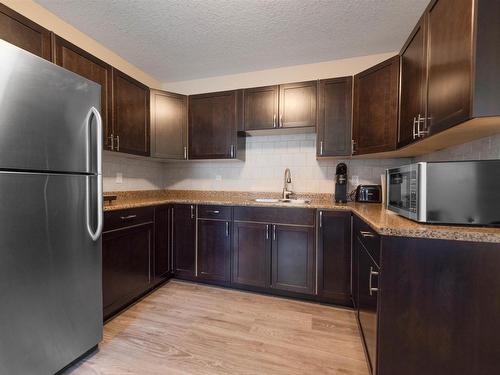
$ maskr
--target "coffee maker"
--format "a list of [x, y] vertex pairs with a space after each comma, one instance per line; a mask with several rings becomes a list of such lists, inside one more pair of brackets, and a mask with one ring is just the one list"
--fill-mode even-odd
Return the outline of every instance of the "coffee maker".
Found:
[[347, 175], [347, 167], [345, 163], [339, 163], [336, 168], [335, 185], [335, 203], [347, 203], [347, 184], [348, 180]]

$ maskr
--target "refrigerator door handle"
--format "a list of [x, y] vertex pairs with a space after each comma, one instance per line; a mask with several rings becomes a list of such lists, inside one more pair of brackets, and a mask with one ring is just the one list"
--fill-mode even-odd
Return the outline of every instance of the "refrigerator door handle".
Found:
[[[95, 107], [91, 107], [87, 119], [87, 123], [90, 128], [91, 120], [91, 115], [93, 114], [96, 120], [97, 127], [96, 131], [97, 165], [97, 189], [95, 189], [97, 196], [96, 203], [97, 201], [97, 226], [95, 231], [93, 231], [90, 223], [91, 209], [90, 210], [91, 199], [89, 195], [90, 191], [89, 187], [91, 176], [87, 177], [86, 191], [87, 197], [87, 213], [86, 217], [87, 221], [87, 229], [93, 241], [97, 241], [101, 237], [103, 226], [103, 202], [102, 169], [102, 149], [103, 145], [102, 134], [102, 119], [100, 113]], [[90, 164], [90, 145], [87, 150], [88, 154], [87, 163]], [[88, 165], [89, 169], [90, 171], [90, 165]]]

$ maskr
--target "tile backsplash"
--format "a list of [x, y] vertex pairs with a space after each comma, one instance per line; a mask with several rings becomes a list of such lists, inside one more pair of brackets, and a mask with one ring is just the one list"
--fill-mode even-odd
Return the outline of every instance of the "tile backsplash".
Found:
[[[351, 189], [360, 184], [380, 184], [380, 176], [388, 168], [410, 163], [414, 161], [500, 159], [500, 134], [439, 151], [413, 159], [316, 160], [316, 134], [295, 134], [289, 135], [254, 136], [246, 138], [247, 146], [246, 161], [173, 161], [163, 162], [108, 152], [104, 153], [103, 169], [104, 173], [104, 191], [144, 190], [157, 189], [220, 190], [237, 191], [263, 191], [276, 192], [281, 191], [283, 184], [283, 176], [285, 168], [290, 168], [292, 175], [292, 190], [299, 193], [333, 193], [336, 164], [343, 162], [347, 163]], [[123, 182], [117, 183], [117, 174], [121, 174]], [[353, 176], [358, 176], [358, 181], [353, 180]]]

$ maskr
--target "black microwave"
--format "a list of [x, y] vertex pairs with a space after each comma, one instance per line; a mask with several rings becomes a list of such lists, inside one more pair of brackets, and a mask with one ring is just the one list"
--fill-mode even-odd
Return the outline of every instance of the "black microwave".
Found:
[[500, 226], [500, 160], [485, 160], [481, 161], [425, 162], [421, 162], [386, 170], [386, 176], [387, 180], [386, 203], [388, 209], [410, 219], [424, 223]]

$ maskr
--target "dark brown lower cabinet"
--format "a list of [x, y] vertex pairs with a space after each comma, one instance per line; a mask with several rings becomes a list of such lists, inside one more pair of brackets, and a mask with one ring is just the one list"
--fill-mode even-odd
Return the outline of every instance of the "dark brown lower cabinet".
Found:
[[275, 289], [301, 293], [306, 294], [312, 294], [314, 290], [314, 273], [315, 269], [314, 262], [314, 227], [273, 224], [272, 229], [272, 282], [271, 287]]
[[154, 260], [154, 282], [160, 282], [169, 277], [173, 271], [172, 252], [171, 254], [172, 244], [172, 226], [173, 222], [172, 217], [173, 213], [172, 206], [164, 205], [155, 207], [155, 212], [154, 216], [155, 224], [155, 237]]
[[205, 219], [198, 219], [198, 226], [197, 266], [197, 278], [213, 281], [226, 282], [230, 280], [230, 252], [231, 242], [230, 238], [231, 228], [231, 221]]
[[173, 207], [173, 252], [174, 272], [176, 276], [190, 278], [194, 278], [196, 270], [196, 205], [191, 205], [175, 204]]
[[500, 346], [498, 340], [500, 329], [500, 248], [498, 244], [392, 237], [383, 237], [382, 244], [379, 306], [377, 375], [422, 375], [442, 375], [463, 374], [486, 375], [499, 373]]
[[351, 213], [344, 211], [319, 211], [318, 250], [317, 260], [318, 260], [317, 270], [318, 274], [317, 277], [318, 283], [317, 290], [318, 296], [328, 299], [330, 301], [348, 306], [352, 306], [351, 297]]
[[360, 241], [356, 236], [358, 255], [358, 290], [357, 307], [359, 324], [364, 342], [370, 368], [375, 373], [377, 358], [377, 331], [378, 325], [377, 321], [378, 287], [378, 278], [380, 270], [371, 256]]
[[232, 283], [240, 284], [258, 287], [266, 288], [270, 286], [271, 254], [271, 248], [270, 225], [265, 223], [243, 222], [234, 222], [233, 227], [232, 271]]
[[151, 284], [150, 262], [153, 248], [153, 223], [149, 222], [135, 226], [118, 229], [103, 234], [102, 248], [103, 280], [103, 295], [104, 321], [132, 302], [149, 288]]

